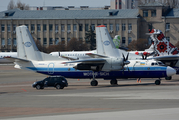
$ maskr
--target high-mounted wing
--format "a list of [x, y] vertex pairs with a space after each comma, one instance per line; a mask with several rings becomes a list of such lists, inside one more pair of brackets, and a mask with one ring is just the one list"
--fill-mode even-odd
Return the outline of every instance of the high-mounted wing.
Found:
[[80, 63], [78, 62], [85, 63], [103, 63], [107, 60], [100, 58], [93, 58], [89, 59], [79, 60], [72, 61], [64, 62], [61, 64], [74, 63]]

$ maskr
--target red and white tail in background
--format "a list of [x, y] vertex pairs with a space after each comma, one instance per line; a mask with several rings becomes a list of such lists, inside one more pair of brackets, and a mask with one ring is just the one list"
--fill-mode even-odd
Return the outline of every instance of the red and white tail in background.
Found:
[[[179, 52], [177, 47], [176, 47], [167, 40], [161, 30], [153, 29], [149, 31], [150, 36], [152, 39], [154, 43], [154, 49], [157, 55], [157, 56], [170, 55], [174, 55], [179, 53], [177, 52]], [[157, 35], [157, 37], [154, 37], [154, 35]]]

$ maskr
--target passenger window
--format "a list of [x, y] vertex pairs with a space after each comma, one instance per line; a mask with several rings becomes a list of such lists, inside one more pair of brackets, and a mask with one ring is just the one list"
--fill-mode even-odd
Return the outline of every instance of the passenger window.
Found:
[[158, 63], [155, 63], [155, 65], [158, 65]]
[[151, 63], [152, 67], [154, 64], [155, 63]]

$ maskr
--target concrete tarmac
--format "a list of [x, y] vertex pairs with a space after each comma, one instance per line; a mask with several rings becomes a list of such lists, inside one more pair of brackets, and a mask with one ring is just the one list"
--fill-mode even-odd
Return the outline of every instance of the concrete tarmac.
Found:
[[110, 85], [110, 81], [106, 80], [98, 79], [99, 85], [95, 87], [90, 86], [90, 79], [68, 79], [69, 86], [62, 90], [58, 90], [54, 88], [46, 88], [43, 90], [37, 90], [31, 86], [34, 81], [44, 79], [47, 75], [43, 75], [29, 71], [22, 70], [16, 69], [11, 65], [0, 65], [0, 119], [19, 120], [41, 119], [46, 120], [52, 119], [71, 120], [76, 120], [101, 119], [105, 120], [110, 119], [116, 120], [120, 119], [131, 120], [149, 120], [153, 119], [160, 120], [167, 120], [169, 119], [178, 120], [179, 116], [179, 78], [177, 75], [173, 76], [173, 79], [169, 81], [162, 79], [161, 85], [155, 85], [154, 83], [156, 79], [140, 79], [143, 81], [140, 83], [136, 83], [136, 79], [118, 79], [118, 85], [112, 86]]

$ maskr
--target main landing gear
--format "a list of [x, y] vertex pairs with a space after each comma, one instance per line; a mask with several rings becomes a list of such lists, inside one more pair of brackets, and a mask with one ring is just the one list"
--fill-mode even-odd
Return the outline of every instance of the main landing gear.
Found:
[[161, 80], [159, 79], [160, 80], [156, 80], [155, 83], [156, 85], [160, 85], [161, 84]]
[[117, 80], [115, 79], [111, 79], [110, 84], [113, 85], [118, 85], [117, 82]]
[[93, 80], [91, 82], [91, 86], [97, 86], [98, 85], [98, 81], [96, 80], [95, 79], [94, 70], [92, 74], [93, 74]]

